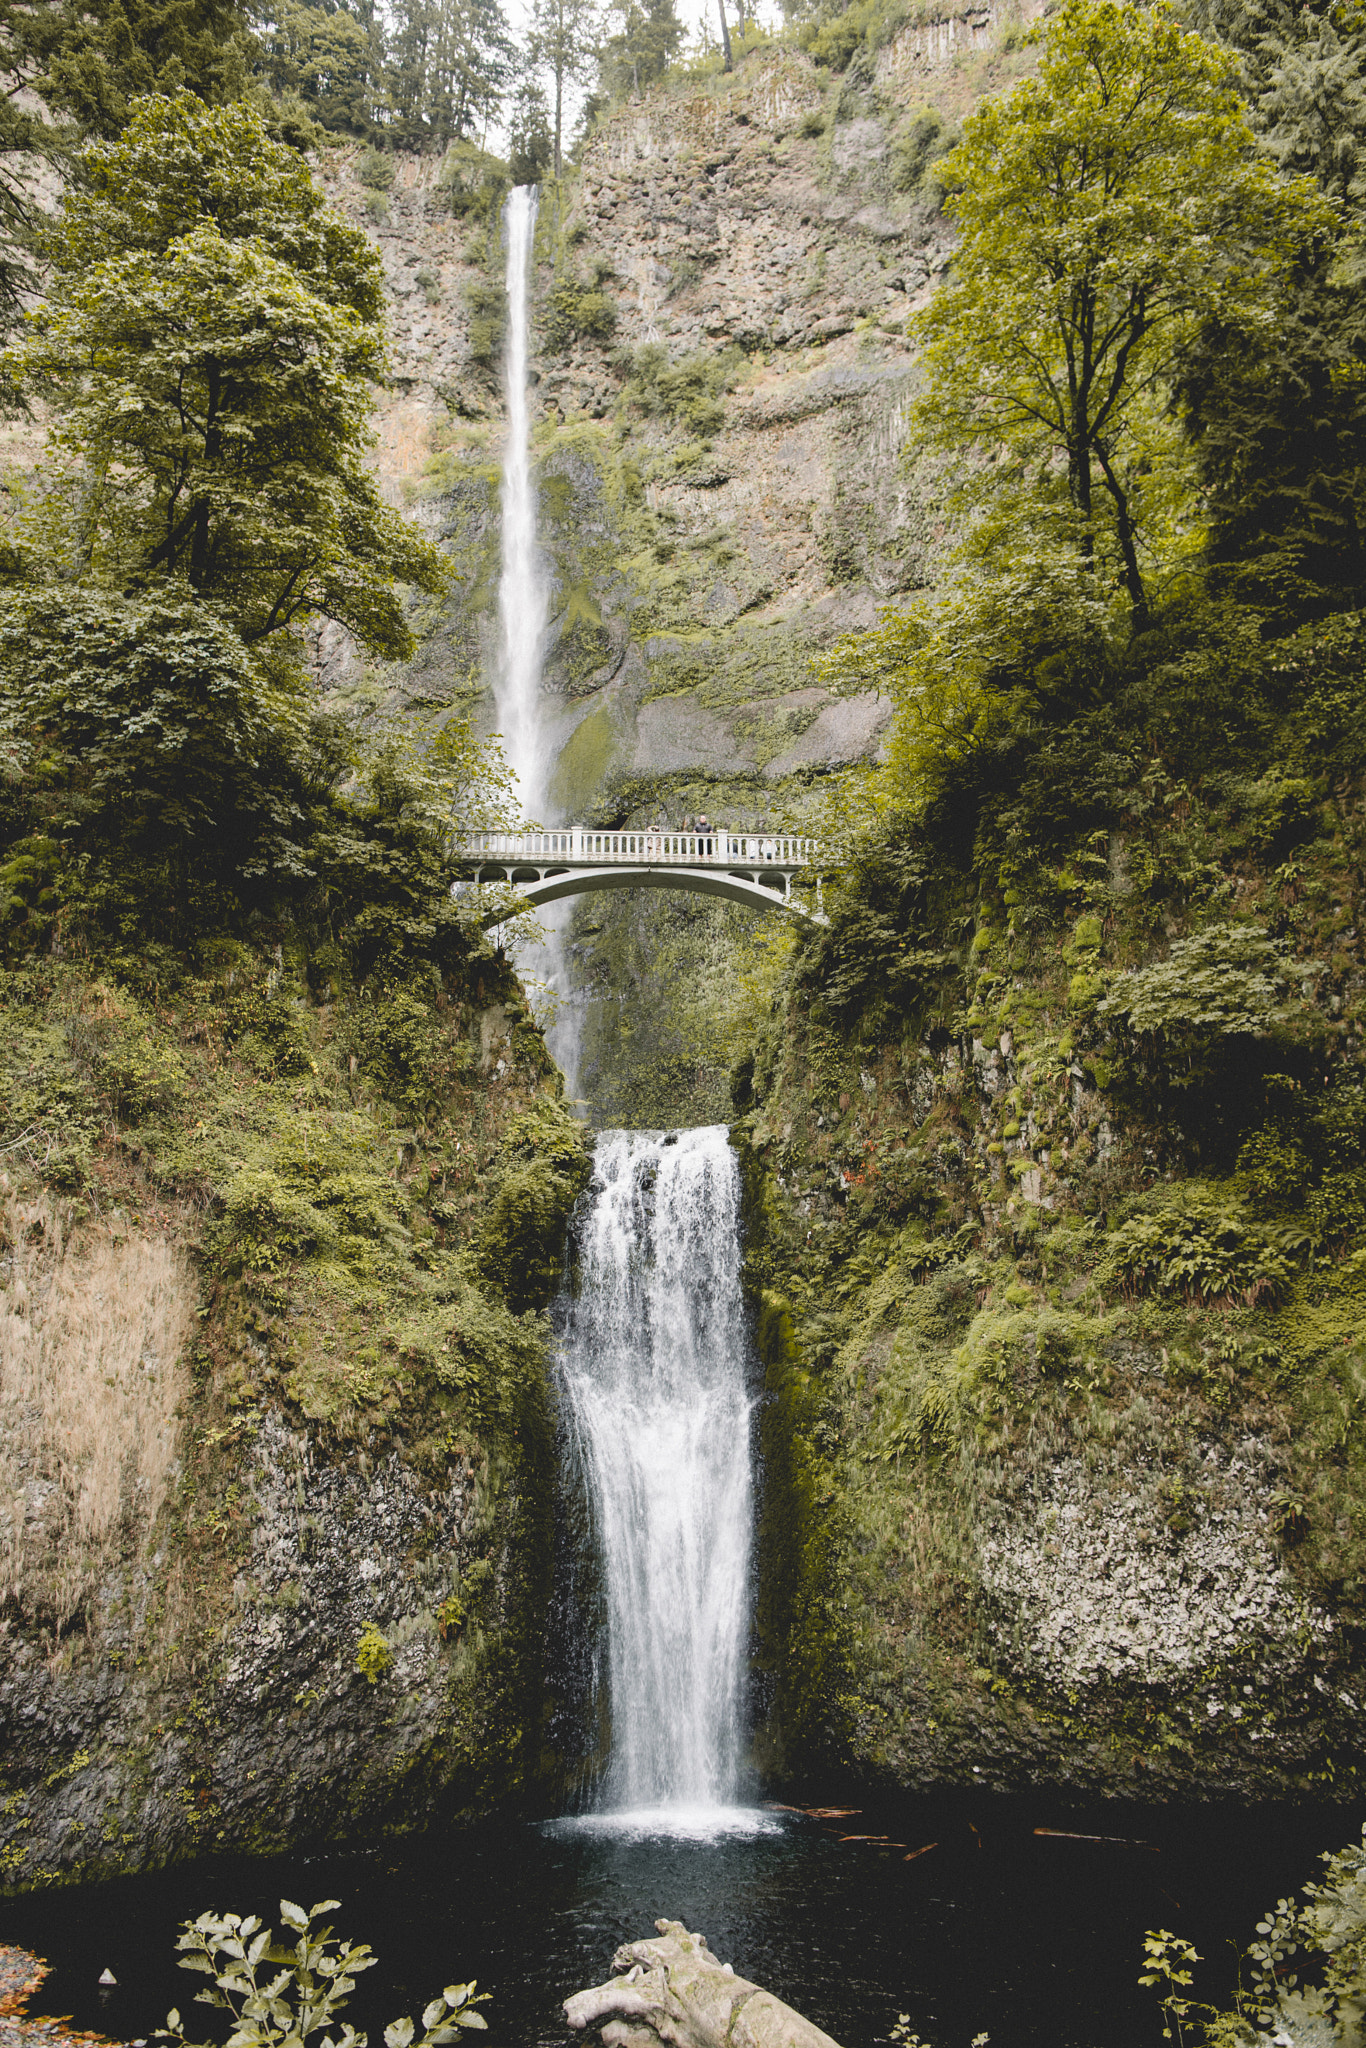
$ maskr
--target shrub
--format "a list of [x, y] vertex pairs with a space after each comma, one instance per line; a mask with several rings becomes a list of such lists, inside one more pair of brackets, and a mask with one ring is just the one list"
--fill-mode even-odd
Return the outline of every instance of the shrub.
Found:
[[356, 1667], [371, 1686], [376, 1685], [382, 1675], [392, 1667], [394, 1659], [391, 1646], [382, 1631], [373, 1623], [367, 1623], [359, 1641], [356, 1654]]
[[1261, 1035], [1289, 1015], [1283, 994], [1290, 966], [1280, 946], [1259, 925], [1217, 923], [1172, 946], [1168, 960], [1120, 976], [1109, 996], [1097, 1006], [1099, 1015], [1114, 1018], [1139, 1037], [1171, 1039], [1189, 1036]]
[[[294, 1945], [276, 1942], [257, 1917], [207, 1912], [185, 1924], [176, 1948], [183, 1953], [179, 1967], [206, 1975], [212, 1983], [195, 1994], [196, 2001], [230, 2012], [235, 2023], [230, 2037], [235, 2048], [268, 2048], [301, 2043], [322, 2028], [330, 2028], [355, 1987], [355, 1978], [378, 1960], [366, 1944], [340, 1943], [329, 1926], [314, 1930], [313, 1922], [340, 1902], [327, 1899], [306, 1912], [288, 1900], [281, 1900], [281, 1917], [298, 1938]], [[486, 2022], [474, 2008], [487, 2000], [472, 1983], [449, 1986], [424, 2009], [421, 2038], [409, 2017], [393, 2022], [384, 2031], [388, 2048], [444, 2048], [462, 2028], [486, 2029]], [[156, 2038], [185, 2043], [185, 2029], [178, 2010], [173, 2010]], [[346, 2024], [339, 2029], [337, 2048], [367, 2048], [367, 2035]]]
[[[1250, 1990], [1239, 1992], [1234, 2012], [1223, 2012], [1186, 1996], [1192, 1981], [1191, 1965], [1202, 1960], [1191, 1945], [1167, 1930], [1149, 1931], [1144, 1940], [1146, 1968], [1138, 1983], [1163, 1990], [1164, 2035], [1184, 2038], [1183, 2021], [1196, 2015], [1208, 2042], [1219, 2048], [1270, 2048], [1273, 2043], [1295, 2042], [1316, 2048], [1359, 2048], [1366, 2019], [1366, 1827], [1362, 1841], [1323, 1855], [1326, 1870], [1323, 1882], [1305, 1884], [1302, 1899], [1281, 1898], [1257, 1925], [1258, 1938], [1246, 1951], [1251, 1970]], [[1306, 1981], [1306, 1968], [1315, 1963], [1319, 1982]]]
[[357, 175], [361, 183], [372, 191], [382, 193], [388, 191], [393, 185], [396, 167], [393, 157], [368, 146], [361, 154], [357, 163]]
[[226, 1192], [227, 1231], [247, 1266], [257, 1270], [276, 1270], [294, 1257], [318, 1249], [332, 1242], [335, 1234], [327, 1218], [304, 1197], [294, 1192], [275, 1171], [264, 1169], [243, 1169], [233, 1178]]
[[1293, 1281], [1295, 1255], [1305, 1248], [1304, 1233], [1258, 1225], [1243, 1215], [1232, 1190], [1192, 1181], [1181, 1186], [1159, 1209], [1130, 1217], [1111, 1233], [1097, 1274], [1103, 1284], [1118, 1284], [1125, 1294], [1159, 1293], [1208, 1304], [1242, 1302], [1250, 1306], [1274, 1302]]

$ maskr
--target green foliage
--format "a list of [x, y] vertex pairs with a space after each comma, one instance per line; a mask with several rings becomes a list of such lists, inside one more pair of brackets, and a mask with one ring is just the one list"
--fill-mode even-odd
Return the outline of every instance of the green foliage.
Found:
[[938, 110], [927, 107], [911, 116], [909, 123], [894, 139], [891, 152], [891, 173], [893, 186], [898, 191], [908, 193], [923, 190], [932, 180], [932, 173], [943, 158], [961, 143], [962, 135], [956, 125], [947, 125]]
[[390, 190], [394, 182], [396, 166], [393, 154], [367, 147], [357, 160], [356, 174], [362, 185], [373, 191], [382, 193]]
[[[1304, 1885], [1300, 1899], [1281, 1898], [1257, 1925], [1258, 1938], [1247, 1948], [1251, 1985], [1238, 1993], [1234, 2011], [1224, 2012], [1186, 1995], [1194, 1980], [1191, 1965], [1202, 1960], [1191, 1944], [1166, 1930], [1150, 1931], [1144, 1938], [1146, 1968], [1137, 1981], [1145, 1987], [1162, 1987], [1163, 2036], [1184, 2041], [1187, 2020], [1199, 2025], [1209, 2048], [1260, 2048], [1260, 2044], [1287, 2041], [1322, 2043], [1324, 2048], [1358, 2048], [1366, 2015], [1366, 1830], [1362, 1842], [1322, 1855], [1326, 1870], [1323, 1881]], [[1305, 1974], [1312, 1966], [1317, 1982]]]
[[1164, 2018], [1163, 2039], [1184, 2038], [1182, 2023], [1194, 2011], [1209, 2012], [1212, 2008], [1199, 2006], [1183, 1994], [1193, 1983], [1192, 1965], [1202, 1960], [1192, 1944], [1166, 1930], [1150, 1931], [1144, 1937], [1145, 1970], [1137, 1982], [1147, 1988], [1162, 1986], [1164, 1993], [1160, 2003]]
[[1140, 553], [1171, 561], [1187, 518], [1178, 431], [1161, 399], [1173, 380], [1178, 353], [1207, 316], [1256, 333], [1274, 318], [1277, 289], [1299, 244], [1329, 224], [1330, 212], [1307, 181], [1286, 180], [1257, 152], [1228, 61], [1163, 7], [1147, 11], [1118, 0], [1070, 0], [1030, 35], [1042, 45], [1038, 75], [985, 102], [967, 121], [964, 142], [941, 166], [960, 233], [952, 279], [916, 320], [928, 385], [916, 415], [923, 431], [948, 452], [976, 446], [982, 455], [964, 471], [965, 489], [994, 499], [991, 516], [1006, 554], [1017, 559], [1022, 546], [1100, 569], [1125, 589], [1135, 621], [1147, 619], [1150, 590]]
[[150, 95], [170, 97], [185, 89], [209, 105], [220, 106], [243, 97], [255, 52], [246, 9], [235, 0], [59, 0], [55, 3], [7, 12], [17, 69], [53, 114], [73, 120], [81, 132], [113, 139], [129, 121], [134, 103]]
[[[375, 124], [377, 89], [382, 92], [382, 79], [375, 75], [380, 42], [379, 23], [373, 20], [368, 28], [347, 9], [324, 10], [303, 0], [281, 0], [266, 20], [258, 20], [259, 63], [277, 107], [290, 106], [328, 131], [355, 136], [368, 133]], [[316, 142], [295, 143], [292, 136], [279, 134], [293, 146], [316, 147]]]
[[382, 1631], [373, 1623], [367, 1623], [358, 1642], [355, 1661], [356, 1667], [373, 1688], [384, 1674], [392, 1667], [394, 1660], [391, 1646]]
[[603, 43], [599, 61], [599, 75], [606, 90], [616, 94], [635, 93], [662, 78], [670, 65], [676, 61], [685, 35], [673, 0], [615, 0], [612, 10], [620, 19], [621, 27]]
[[1108, 997], [1098, 1005], [1098, 1014], [1123, 1022], [1134, 1035], [1177, 1041], [1188, 1035], [1261, 1035], [1291, 1014], [1284, 998], [1289, 969], [1284, 952], [1262, 928], [1247, 924], [1216, 923], [1173, 945], [1168, 959], [1121, 976]]
[[1192, 340], [1182, 365], [1181, 388], [1200, 476], [1212, 504], [1210, 553], [1218, 580], [1286, 621], [1354, 603], [1366, 571], [1366, 281], [1360, 256], [1366, 185], [1366, 18], [1351, 8], [1289, 8], [1268, 0], [1250, 3], [1197, 9], [1198, 17], [1235, 48], [1247, 84], [1254, 123], [1278, 163], [1313, 180], [1335, 205], [1337, 221], [1303, 249], [1274, 327], [1235, 340], [1216, 313]]
[[724, 419], [724, 396], [738, 380], [743, 357], [734, 345], [717, 351], [701, 350], [671, 362], [666, 345], [652, 342], [636, 350], [629, 360], [626, 396], [650, 416], [660, 416], [703, 438], [718, 432]]
[[1296, 1256], [1308, 1248], [1307, 1234], [1293, 1227], [1261, 1225], [1245, 1215], [1232, 1191], [1197, 1181], [1186, 1181], [1154, 1208], [1132, 1215], [1109, 1233], [1097, 1275], [1104, 1284], [1117, 1285], [1132, 1297], [1149, 1291], [1207, 1303], [1270, 1304], [1282, 1296], [1294, 1278]]
[[[1322, 2028], [1328, 2041], [1348, 2046], [1359, 2040], [1366, 2015], [1366, 1829], [1361, 1842], [1324, 1855], [1325, 1880], [1303, 1886], [1303, 1903], [1284, 1898], [1256, 1927], [1259, 1938], [1247, 1951], [1253, 1968], [1250, 2004], [1260, 2024], [1297, 2035]], [[1309, 1959], [1317, 1959], [1320, 1983], [1300, 1981]]]
[[311, 617], [336, 619], [373, 652], [402, 657], [414, 645], [393, 581], [439, 592], [449, 579], [435, 548], [383, 503], [364, 457], [372, 395], [384, 364], [379, 260], [365, 237], [327, 209], [297, 155], [270, 141], [257, 114], [243, 106], [213, 111], [184, 94], [143, 103], [118, 143], [88, 146], [49, 251], [49, 288], [27, 344], [14, 355], [14, 375], [57, 412], [54, 440], [76, 466], [72, 478], [55, 471], [47, 486], [42, 564], [97, 586], [153, 580], [211, 603], [250, 648], [276, 634], [292, 639]]
[[436, 189], [438, 200], [456, 218], [473, 224], [487, 220], [501, 207], [508, 185], [508, 170], [501, 160], [468, 141], [457, 141], [447, 150]]
[[[258, 1917], [208, 1912], [185, 1924], [177, 1944], [182, 1968], [207, 1976], [211, 1982], [195, 1994], [196, 2001], [232, 2014], [229, 2048], [283, 2048], [333, 2025], [355, 1987], [356, 1977], [378, 1960], [368, 1946], [336, 1940], [330, 1927], [312, 1924], [340, 1902], [326, 1899], [308, 1911], [281, 1899], [281, 1918], [298, 1940], [277, 1943]], [[392, 2023], [384, 2030], [387, 2048], [448, 2048], [462, 2028], [486, 2029], [487, 2022], [474, 2008], [488, 1999], [471, 1983], [450, 1986], [425, 2008], [420, 2038], [408, 2017]], [[333, 2048], [367, 2048], [367, 2036], [342, 2022]], [[179, 2011], [172, 2011], [156, 2038], [184, 2043], [185, 2031]]]
[[585, 281], [567, 272], [557, 277], [551, 292], [543, 329], [546, 347], [563, 351], [582, 338], [605, 342], [615, 328], [616, 312], [614, 301], [600, 288], [611, 271], [605, 262], [597, 265], [591, 278]]
[[479, 1247], [480, 1272], [508, 1301], [514, 1312], [546, 1305], [561, 1278], [565, 1234], [570, 1211], [589, 1179], [590, 1163], [581, 1128], [562, 1104], [541, 1097], [533, 1109], [511, 1122], [504, 1141], [508, 1162], [484, 1224]]

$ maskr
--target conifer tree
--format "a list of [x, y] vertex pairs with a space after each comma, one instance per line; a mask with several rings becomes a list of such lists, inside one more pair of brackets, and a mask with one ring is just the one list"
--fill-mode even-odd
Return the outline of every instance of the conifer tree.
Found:
[[598, 56], [602, 29], [596, 0], [533, 0], [527, 46], [530, 63], [550, 77], [552, 84], [553, 175], [558, 182], [562, 174], [563, 138], [566, 93], [573, 85], [588, 76]]
[[603, 83], [610, 92], [636, 92], [663, 76], [669, 65], [676, 60], [683, 38], [683, 29], [673, 0], [616, 0], [610, 11], [620, 19], [621, 27], [604, 45], [601, 62]]

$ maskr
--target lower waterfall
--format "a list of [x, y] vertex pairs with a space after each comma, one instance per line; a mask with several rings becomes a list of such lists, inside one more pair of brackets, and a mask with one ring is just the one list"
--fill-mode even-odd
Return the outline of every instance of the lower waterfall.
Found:
[[597, 1141], [594, 1180], [577, 1228], [578, 1289], [566, 1308], [559, 1371], [571, 1443], [587, 1492], [603, 1573], [612, 1754], [598, 1803], [608, 1811], [724, 1808], [741, 1790], [752, 1508], [751, 1399], [747, 1384], [747, 1338], [740, 1270], [738, 1168], [723, 1126], [669, 1133], [606, 1132]]

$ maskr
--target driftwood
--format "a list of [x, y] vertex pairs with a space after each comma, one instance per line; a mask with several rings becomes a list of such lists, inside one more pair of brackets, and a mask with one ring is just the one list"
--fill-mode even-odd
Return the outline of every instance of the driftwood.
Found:
[[619, 1974], [605, 1984], [579, 1992], [564, 2002], [570, 2028], [600, 2027], [605, 2048], [776, 2048], [838, 2048], [829, 2036], [771, 1994], [735, 1975], [731, 1965], [720, 1963], [709, 1951], [705, 1935], [689, 1933], [681, 1923], [661, 1919], [655, 1922], [660, 1938], [622, 1945], [612, 1959]]

